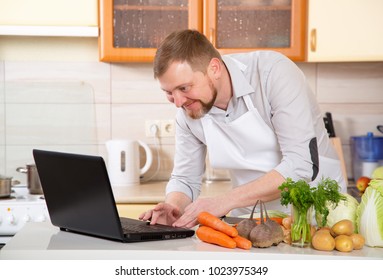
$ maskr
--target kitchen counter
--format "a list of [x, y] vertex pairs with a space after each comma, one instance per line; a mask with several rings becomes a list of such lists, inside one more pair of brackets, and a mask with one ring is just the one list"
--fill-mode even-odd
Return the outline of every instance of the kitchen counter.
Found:
[[[114, 188], [113, 190], [115, 197], [116, 203], [121, 204], [156, 204], [165, 200], [165, 190], [167, 181], [155, 181], [141, 184], [130, 187], [118, 188]], [[232, 187], [231, 182], [227, 180], [221, 181], [203, 182], [201, 192], [201, 197], [209, 197], [218, 195], [224, 193], [228, 192]], [[357, 198], [358, 201], [360, 201], [360, 192], [356, 189], [355, 184], [349, 183], [348, 192], [351, 195]]]
[[282, 243], [277, 246], [262, 249], [254, 247], [250, 250], [234, 249], [228, 249], [202, 242], [195, 236], [185, 239], [131, 243], [124, 243], [72, 233], [61, 231], [48, 222], [41, 223], [29, 223], [10, 240], [0, 251], [0, 259], [14, 260], [18, 259], [25, 260], [45, 260], [49, 259], [58, 260], [79, 260], [83, 259], [92, 260], [168, 260], [199, 260], [203, 259], [220, 260], [288, 260], [295, 259], [299, 260], [316, 259], [328, 260], [333, 259], [383, 259], [383, 248], [371, 248], [366, 246], [361, 250], [355, 250], [349, 253], [344, 253], [336, 251], [328, 252], [319, 251], [309, 248], [298, 248]]
[[[115, 197], [116, 203], [123, 204], [156, 204], [165, 200], [165, 190], [167, 181], [155, 181], [153, 182], [149, 182], [129, 187], [119, 188], [113, 188], [113, 192]], [[202, 185], [201, 193], [201, 197], [208, 197], [217, 195], [225, 193], [231, 189], [231, 181], [214, 181], [210, 183], [204, 182]]]

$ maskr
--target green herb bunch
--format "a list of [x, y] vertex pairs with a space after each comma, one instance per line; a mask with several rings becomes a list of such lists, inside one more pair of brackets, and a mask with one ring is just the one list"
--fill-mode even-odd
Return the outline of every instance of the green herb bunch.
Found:
[[335, 208], [341, 200], [345, 200], [347, 198], [339, 192], [340, 188], [337, 182], [329, 178], [323, 179], [323, 177], [316, 187], [312, 187], [305, 180], [294, 181], [290, 178], [286, 178], [288, 179], [277, 189], [281, 190], [281, 204], [286, 206], [290, 204], [293, 205], [295, 212], [292, 220], [294, 220], [291, 233], [293, 242], [295, 240], [311, 241], [310, 225], [307, 221], [307, 214], [309, 209], [313, 207], [316, 213], [322, 215], [321, 224], [317, 226], [323, 227], [326, 223], [329, 212], [325, 202], [332, 202]]

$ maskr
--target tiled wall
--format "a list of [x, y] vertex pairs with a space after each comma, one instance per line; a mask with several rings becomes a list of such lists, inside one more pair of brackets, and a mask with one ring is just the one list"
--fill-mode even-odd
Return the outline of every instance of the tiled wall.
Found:
[[[16, 172], [17, 167], [33, 162], [31, 151], [35, 148], [39, 148], [102, 155], [106, 159], [107, 155], [104, 143], [107, 139], [118, 138], [139, 139], [148, 143], [156, 156], [156, 149], [160, 150], [161, 168], [155, 179], [165, 180], [169, 177], [172, 167], [172, 160], [174, 153], [174, 138], [162, 138], [158, 148], [154, 139], [145, 137], [145, 120], [174, 118], [176, 108], [168, 102], [153, 77], [150, 64], [112, 64], [97, 62], [24, 62], [0, 61], [0, 174], [11, 176], [25, 183], [27, 175]], [[330, 111], [333, 116], [336, 132], [342, 139], [349, 177], [352, 177], [349, 138], [353, 135], [361, 135], [373, 130], [377, 135], [376, 125], [383, 124], [383, 63], [325, 63], [319, 64], [299, 63], [299, 67], [303, 70], [316, 94], [323, 112]], [[146, 177], [151, 177], [158, 163], [155, 155], [154, 163]], [[217, 172], [216, 177], [226, 178], [227, 174], [223, 172]]]

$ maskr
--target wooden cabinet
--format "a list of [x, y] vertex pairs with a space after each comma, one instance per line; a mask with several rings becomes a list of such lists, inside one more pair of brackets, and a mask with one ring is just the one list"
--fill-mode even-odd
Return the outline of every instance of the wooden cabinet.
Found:
[[314, 62], [371, 61], [383, 61], [383, 18], [382, 14], [383, 10], [383, 1], [379, 0], [308, 0], [308, 30], [307, 53], [307, 61]]
[[152, 61], [159, 43], [171, 32], [175, 30], [190, 28], [199, 30], [205, 34], [222, 54], [263, 49], [270, 49], [280, 51], [296, 61], [304, 60], [305, 52], [306, 0], [178, 0], [100, 0], [100, 30], [99, 45], [101, 61], [120, 62], [148, 62]]
[[16, 1], [0, 1], [0, 35], [23, 36], [58, 36], [91, 37], [98, 37], [98, 0], [53, 0], [18, 0]]
[[100, 27], [99, 48], [100, 60], [112, 62], [148, 62], [152, 61], [159, 43], [170, 33], [175, 30], [191, 28], [202, 31], [202, 0], [100, 0]]
[[265, 49], [278, 51], [285, 54], [293, 60], [297, 61], [301, 61], [305, 59], [306, 5], [306, 0], [206, 0], [204, 7], [206, 17], [204, 19], [204, 33], [222, 53], [244, 52], [248, 51]]

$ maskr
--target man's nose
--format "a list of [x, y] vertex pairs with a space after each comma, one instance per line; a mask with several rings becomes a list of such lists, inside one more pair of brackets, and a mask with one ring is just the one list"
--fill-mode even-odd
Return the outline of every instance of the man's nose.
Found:
[[185, 102], [186, 102], [186, 98], [178, 91], [174, 91], [173, 93], [174, 103], [178, 109], [179, 108], [182, 107]]

